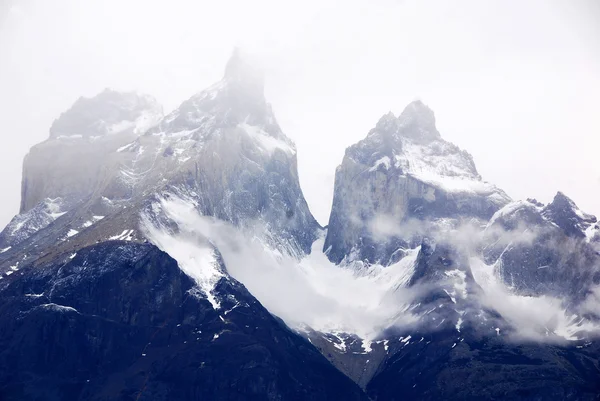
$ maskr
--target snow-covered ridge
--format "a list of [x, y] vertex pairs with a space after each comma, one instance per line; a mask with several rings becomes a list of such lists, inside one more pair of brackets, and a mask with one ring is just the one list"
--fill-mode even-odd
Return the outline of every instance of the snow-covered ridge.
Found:
[[534, 211], [541, 212], [542, 209], [543, 208], [528, 201], [518, 200], [507, 204], [496, 212], [489, 221], [486, 226], [486, 228], [492, 227], [498, 220], [502, 219], [515, 214], [520, 210], [528, 209]]
[[[422, 283], [415, 287], [411, 282], [421, 248], [409, 250], [403, 259], [389, 266], [373, 265], [354, 268], [349, 265], [341, 267], [331, 263], [323, 252], [323, 236], [314, 242], [311, 253], [297, 260], [271, 247], [262, 237], [263, 233], [246, 228], [235, 227], [221, 221], [198, 214], [195, 204], [187, 200], [173, 198], [161, 201], [158, 207], [179, 227], [174, 231], [148, 217], [146, 221], [150, 240], [177, 260], [182, 270], [196, 280], [200, 293], [208, 299], [216, 309], [220, 309], [219, 294], [215, 292], [215, 285], [228, 274], [244, 284], [253, 295], [271, 312], [285, 320], [289, 326], [303, 333], [315, 331], [332, 336], [331, 343], [341, 352], [347, 352], [344, 337], [356, 336], [363, 341], [364, 353], [372, 352], [371, 344], [385, 338], [381, 336], [388, 328], [413, 329], [423, 321], [434, 318], [442, 305], [435, 302], [426, 309], [419, 309], [421, 299], [427, 299], [432, 284]], [[497, 278], [497, 266], [487, 265], [477, 256], [470, 256], [466, 270], [456, 268], [445, 271], [440, 282], [458, 316], [451, 324], [461, 334], [467, 318], [473, 325], [473, 319], [492, 333], [508, 330], [513, 339], [553, 341], [580, 339], [587, 333], [599, 330], [596, 325], [564, 307], [561, 299], [544, 296], [524, 296], [516, 294]], [[491, 316], [480, 311], [481, 306], [496, 311], [501, 317], [497, 323]], [[469, 280], [473, 280], [481, 290], [474, 292], [469, 290]], [[216, 258], [217, 251], [222, 258], [223, 266]]]
[[543, 223], [560, 228], [568, 235], [574, 235], [578, 237], [585, 238], [588, 243], [594, 240], [600, 228], [595, 216], [584, 212], [569, 198], [559, 191], [552, 202], [547, 205], [544, 205], [534, 200], [520, 200], [509, 203], [495, 213], [487, 224], [488, 229], [501, 220], [504, 222], [519, 219], [523, 219], [522, 224], [539, 225]]
[[25, 213], [20, 214], [14, 217], [4, 229], [0, 235], [3, 244], [14, 246], [50, 224], [63, 215], [68, 211], [68, 207], [62, 198], [47, 198], [32, 209]]

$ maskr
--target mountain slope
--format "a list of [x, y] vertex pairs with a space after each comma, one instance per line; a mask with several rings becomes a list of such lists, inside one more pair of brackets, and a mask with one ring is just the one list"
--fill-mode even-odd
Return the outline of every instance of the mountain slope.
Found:
[[312, 346], [271, 315], [241, 285], [231, 278], [224, 278], [216, 285], [221, 307], [218, 311], [195, 288], [195, 283], [180, 270], [175, 260], [151, 245], [119, 241], [112, 241], [79, 250], [72, 258], [67, 255], [49, 262], [23, 268], [0, 293], [0, 397], [4, 400], [40, 399], [49, 400], [181, 400], [200, 399], [223, 400], [296, 400], [367, 399], [356, 385], [330, 365]]

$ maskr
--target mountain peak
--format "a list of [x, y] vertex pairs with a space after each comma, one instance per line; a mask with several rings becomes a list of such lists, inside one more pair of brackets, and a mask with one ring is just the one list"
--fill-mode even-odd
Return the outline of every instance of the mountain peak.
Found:
[[559, 191], [555, 196], [552, 202], [545, 207], [542, 213], [547, 218], [563, 229], [567, 235], [581, 237], [585, 236], [584, 230], [597, 221], [595, 216], [585, 213], [579, 209], [575, 202], [568, 197], [563, 193]]
[[554, 197], [551, 203], [547, 205], [546, 209], [556, 211], [560, 210], [564, 211], [568, 210], [569, 211], [573, 211], [578, 210], [578, 208], [573, 200], [571, 199], [562, 192], [558, 191]]
[[397, 127], [397, 119], [395, 115], [390, 111], [389, 112], [383, 115], [379, 120], [376, 125], [377, 130], [387, 131], [391, 131], [389, 130], [395, 131]]
[[436, 127], [434, 112], [425, 104], [420, 100], [415, 100], [407, 105], [398, 118], [404, 135], [411, 137], [413, 139], [425, 139], [429, 140], [438, 139], [441, 137]]
[[252, 57], [238, 47], [235, 47], [226, 65], [224, 77], [224, 80], [229, 83], [241, 85], [244, 87], [260, 92], [262, 95], [264, 84], [264, 74], [262, 70], [252, 58]]
[[120, 92], [107, 88], [93, 97], [81, 97], [74, 103], [72, 107], [63, 113], [55, 120], [50, 129], [50, 138], [71, 137], [93, 137], [132, 131], [139, 134], [156, 124], [163, 115], [162, 108], [155, 99], [151, 96], [134, 92]]

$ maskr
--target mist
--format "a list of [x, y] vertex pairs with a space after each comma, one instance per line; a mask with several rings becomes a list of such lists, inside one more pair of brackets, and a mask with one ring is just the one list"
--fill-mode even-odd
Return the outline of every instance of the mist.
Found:
[[419, 97], [434, 109], [441, 136], [472, 153], [482, 177], [502, 188], [515, 199], [534, 197], [547, 203], [558, 189], [572, 197], [583, 210], [600, 215], [600, 166], [597, 162], [600, 143], [600, 73], [600, 4], [593, 0], [571, 2], [534, 0], [529, 2], [464, 0], [453, 4], [441, 1], [311, 1], [293, 4], [262, 0], [250, 3], [239, 1], [212, 2], [184, 0], [166, 2], [133, 0], [74, 1], [4, 0], [0, 6], [0, 122], [6, 143], [0, 149], [4, 206], [0, 211], [1, 226], [18, 212], [22, 159], [31, 146], [47, 138], [50, 124], [80, 96], [93, 96], [107, 87], [124, 91], [135, 90], [155, 96], [168, 112], [195, 93], [217, 81], [234, 46], [240, 46], [255, 54], [265, 72], [266, 94], [285, 133], [296, 142], [301, 185], [312, 211], [321, 224], [326, 225], [330, 211], [335, 168], [341, 161], [346, 147], [363, 138], [381, 116], [389, 110], [398, 113], [410, 101]]
[[[142, 216], [142, 228], [151, 242], [176, 259], [182, 270], [195, 279], [204, 294], [215, 307], [220, 307], [211, 292], [220, 278], [225, 277], [223, 268], [234, 278], [239, 281], [272, 313], [281, 318], [292, 328], [302, 331], [308, 328], [325, 333], [353, 334], [367, 341], [376, 341], [389, 329], [407, 331], [417, 328], [425, 332], [437, 329], [426, 324], [423, 316], [414, 312], [416, 306], [432, 289], [429, 284], [409, 286], [421, 246], [407, 250], [404, 258], [390, 266], [372, 265], [364, 267], [360, 261], [345, 267], [331, 263], [323, 251], [324, 233], [314, 242], [311, 253], [299, 259], [267, 244], [268, 230], [259, 220], [240, 227], [198, 213], [193, 202], [171, 195], [160, 200], [156, 207], [163, 219], [174, 224], [175, 229], [146, 215]], [[592, 293], [577, 312], [569, 310], [564, 300], [546, 295], [538, 296], [520, 295], [500, 281], [495, 265], [486, 265], [477, 249], [485, 235], [491, 235], [492, 229], [485, 230], [471, 221], [440, 229], [427, 229], [427, 223], [412, 220], [406, 225], [385, 225], [386, 233], [393, 235], [400, 233], [423, 236], [426, 231], [431, 243], [444, 243], [461, 250], [468, 258], [469, 268], [481, 291], [471, 294], [484, 309], [496, 312], [502, 318], [494, 323], [495, 315], [489, 315], [490, 322], [507, 341], [526, 342], [558, 342], [571, 341], [600, 334], [600, 327], [583, 316], [598, 305], [598, 292]], [[531, 243], [539, 233], [531, 230], [506, 231], [494, 227], [493, 234], [504, 244]], [[466, 294], [465, 283], [448, 276], [448, 283]], [[225, 266], [219, 264], [214, 252], [219, 252]], [[382, 233], [377, 232], [378, 239], [383, 242]]]

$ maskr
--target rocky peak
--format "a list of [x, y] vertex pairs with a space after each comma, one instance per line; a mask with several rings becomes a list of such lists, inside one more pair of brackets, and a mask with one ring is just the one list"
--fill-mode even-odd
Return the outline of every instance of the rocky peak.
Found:
[[398, 125], [397, 117], [390, 111], [381, 117], [377, 123], [375, 129], [379, 131], [390, 132], [396, 133]]
[[367, 139], [370, 142], [383, 144], [387, 147], [392, 147], [399, 151], [403, 141], [409, 141], [416, 144], [425, 145], [437, 140], [441, 140], [441, 137], [435, 126], [435, 117], [433, 111], [420, 100], [416, 100], [407, 105], [400, 115], [397, 118], [391, 111], [381, 117], [374, 128], [370, 133]]
[[437, 130], [434, 112], [420, 100], [415, 100], [405, 107], [405, 108], [398, 118], [401, 134], [414, 140], [419, 141], [429, 141], [442, 138]]
[[90, 138], [126, 132], [142, 133], [155, 124], [163, 117], [162, 108], [153, 97], [133, 92], [118, 92], [107, 88], [102, 92], [92, 98], [80, 97], [70, 109], [61, 114], [59, 118], [55, 120], [50, 129], [50, 138], [55, 139], [65, 137], [81, 137]]
[[[511, 200], [506, 194], [492, 184], [482, 181], [470, 154], [453, 144], [442, 139], [436, 128], [433, 112], [422, 101], [415, 101], [408, 105], [397, 119], [392, 113], [385, 114], [364, 139], [348, 148], [343, 161], [336, 173], [333, 204], [325, 246], [330, 259], [336, 263], [357, 259], [370, 263], [391, 264], [404, 254], [397, 250], [414, 246], [419, 236], [401, 228], [414, 219], [421, 220], [420, 231], [434, 230], [438, 222], [457, 221], [464, 218], [471, 218], [487, 220], [500, 208]], [[385, 241], [378, 238], [379, 234], [373, 231], [373, 223], [383, 219], [395, 228]]]
[[264, 87], [264, 76], [263, 72], [255, 63], [250, 60], [250, 56], [246, 55], [240, 48], [235, 48], [231, 56], [226, 65], [224, 77], [224, 80], [231, 84], [241, 86], [246, 88], [257, 94], [262, 95]]
[[542, 212], [542, 215], [563, 229], [568, 236], [585, 237], [585, 230], [591, 225], [597, 222], [597, 220], [595, 216], [582, 212], [572, 200], [563, 193], [559, 191], [555, 196], [552, 202], [545, 207]]
[[250, 57], [236, 49], [227, 63], [223, 79], [185, 101], [174, 111], [164, 118], [162, 122], [149, 133], [156, 133], [160, 132], [171, 133], [195, 130], [203, 126], [209, 125], [213, 127], [232, 128], [249, 125], [260, 129], [263, 133], [284, 141], [292, 148], [294, 144], [283, 134], [275, 118], [271, 108], [264, 96], [264, 80], [262, 71], [252, 62]]

